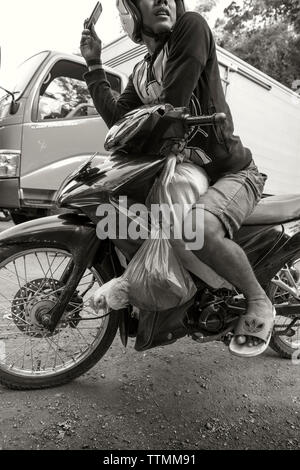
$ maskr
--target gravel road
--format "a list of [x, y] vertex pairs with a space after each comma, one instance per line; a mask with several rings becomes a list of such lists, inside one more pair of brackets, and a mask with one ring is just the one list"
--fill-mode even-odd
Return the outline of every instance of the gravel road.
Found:
[[[280, 358], [270, 348], [262, 357], [247, 359], [232, 357], [222, 343], [200, 345], [187, 338], [181, 340], [170, 346], [139, 353], [133, 350], [133, 339], [125, 350], [117, 336], [111, 348], [103, 359], [89, 372], [70, 384], [52, 389], [28, 392], [11, 391], [0, 386], [0, 448], [13, 450], [22, 449], [101, 449], [110, 450], [153, 449], [179, 450], [212, 449], [299, 449], [300, 443], [300, 367]], [[13, 224], [0, 223], [0, 231]]]

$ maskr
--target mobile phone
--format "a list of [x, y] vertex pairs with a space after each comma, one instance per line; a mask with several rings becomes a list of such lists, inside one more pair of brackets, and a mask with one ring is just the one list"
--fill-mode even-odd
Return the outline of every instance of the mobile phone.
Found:
[[102, 12], [102, 6], [101, 2], [97, 2], [97, 3], [93, 11], [88, 20], [85, 21], [84, 25], [85, 29], [90, 29], [92, 25], [95, 25], [96, 24]]

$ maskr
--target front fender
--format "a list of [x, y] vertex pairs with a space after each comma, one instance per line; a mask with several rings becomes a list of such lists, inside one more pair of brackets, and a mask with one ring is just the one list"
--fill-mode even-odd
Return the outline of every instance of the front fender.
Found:
[[[58, 161], [53, 162], [40, 168], [31, 171], [27, 171], [25, 175], [21, 175], [21, 188], [26, 188], [50, 191], [48, 190], [55, 191], [60, 187], [62, 183], [68, 176], [79, 168], [90, 159], [93, 154], [87, 153], [65, 158], [62, 158]], [[108, 155], [99, 155], [94, 160], [99, 164], [107, 159]], [[41, 186], [41, 180], [43, 183]]]
[[101, 240], [97, 238], [95, 226], [88, 217], [74, 213], [67, 213], [33, 220], [13, 227], [1, 233], [0, 234], [0, 249], [5, 246], [18, 245], [30, 248], [30, 245], [42, 245], [46, 243], [50, 243], [55, 247], [67, 250], [72, 254], [74, 261], [77, 265], [84, 263], [88, 268], [96, 263], [102, 267], [106, 274], [105, 282], [122, 274], [123, 270], [118, 257], [109, 240]]
[[0, 234], [0, 249], [5, 246], [14, 245], [19, 245], [26, 246], [46, 243], [50, 243], [59, 248], [66, 249], [73, 254], [75, 260], [78, 259], [80, 253], [84, 252], [85, 257], [91, 262], [100, 245], [101, 241], [97, 238], [95, 225], [85, 216], [74, 213], [67, 213], [33, 220], [13, 227], [5, 231]]

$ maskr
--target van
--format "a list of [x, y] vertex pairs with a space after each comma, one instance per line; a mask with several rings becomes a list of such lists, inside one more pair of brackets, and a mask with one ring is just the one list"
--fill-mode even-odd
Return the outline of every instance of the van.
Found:
[[[104, 122], [97, 112], [90, 97], [83, 75], [87, 71], [85, 61], [79, 56], [50, 51], [43, 51], [26, 60], [18, 69], [17, 78], [12, 90], [15, 96], [15, 101], [8, 95], [0, 99], [0, 207], [10, 210], [14, 223], [50, 214], [54, 206], [55, 193], [65, 177], [88, 158], [87, 156], [98, 151], [103, 155], [107, 154], [103, 146], [106, 134], [108, 130]], [[105, 66], [108, 80], [117, 96], [123, 90], [127, 80], [125, 75]]]

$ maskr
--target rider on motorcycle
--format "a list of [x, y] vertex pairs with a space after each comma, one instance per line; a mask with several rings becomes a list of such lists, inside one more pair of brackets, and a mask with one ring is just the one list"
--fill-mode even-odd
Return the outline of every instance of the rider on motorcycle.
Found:
[[[251, 213], [262, 196], [266, 176], [260, 173], [254, 163], [250, 150], [244, 147], [239, 137], [233, 135], [234, 128], [230, 110], [226, 102], [219, 73], [215, 43], [210, 29], [204, 18], [196, 12], [186, 12], [183, 0], [117, 0], [117, 6], [124, 29], [134, 42], [147, 45], [148, 53], [135, 67], [124, 92], [116, 99], [112, 92], [101, 63], [101, 41], [93, 29], [84, 29], [81, 41], [81, 52], [86, 61], [88, 68], [85, 78], [96, 108], [109, 128], [128, 112], [146, 104], [169, 103], [175, 107], [188, 107], [191, 114], [198, 115], [219, 112], [227, 113], [227, 121], [220, 129], [214, 126], [209, 127], [206, 132], [195, 130], [188, 136], [189, 160], [204, 167], [210, 179], [210, 187], [197, 203], [204, 205], [204, 245], [202, 249], [194, 252], [200, 260], [208, 265], [245, 295], [248, 310], [241, 318], [230, 345], [231, 352], [241, 356], [257, 355], [266, 350], [274, 322], [272, 305], [256, 278], [245, 253], [233, 240], [234, 234]], [[194, 223], [190, 214], [190, 224]], [[258, 331], [260, 339], [256, 337]]]

